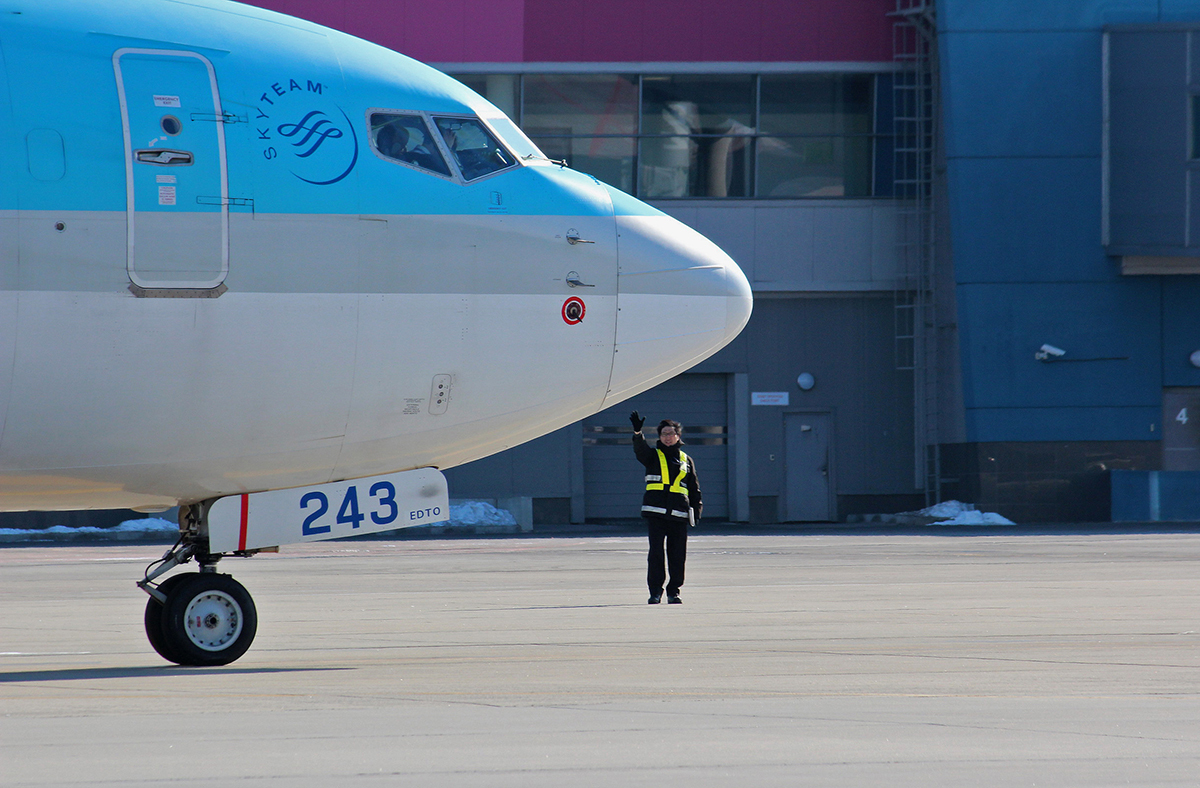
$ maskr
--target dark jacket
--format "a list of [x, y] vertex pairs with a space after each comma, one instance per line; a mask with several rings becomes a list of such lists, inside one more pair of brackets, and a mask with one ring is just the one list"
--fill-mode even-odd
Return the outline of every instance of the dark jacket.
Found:
[[[634, 432], [633, 437], [633, 446], [636, 457], [646, 469], [646, 489], [643, 498], [642, 517], [657, 517], [688, 522], [688, 507], [694, 510], [696, 522], [700, 520], [702, 509], [702, 501], [695, 464], [678, 443], [674, 446], [668, 447], [658, 441], [655, 448], [650, 447], [640, 432]], [[658, 450], [662, 451], [666, 461], [667, 478], [662, 480], [662, 462]], [[684, 463], [683, 476], [680, 480], [681, 467]], [[649, 489], [660, 485], [662, 489]]]

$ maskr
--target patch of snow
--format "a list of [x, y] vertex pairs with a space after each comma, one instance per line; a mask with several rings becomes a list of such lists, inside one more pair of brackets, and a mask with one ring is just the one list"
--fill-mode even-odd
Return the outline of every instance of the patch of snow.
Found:
[[938, 522], [937, 525], [1014, 525], [1012, 521], [996, 513], [972, 511], [966, 511], [950, 519]]
[[944, 501], [933, 506], [920, 510], [917, 514], [925, 516], [941, 518], [953, 518], [965, 512], [975, 510], [974, 505], [965, 503], [955, 500]]
[[42, 529], [24, 529], [0, 528], [0, 536], [32, 536], [42, 534], [71, 534], [76, 535], [126, 533], [175, 533], [178, 529], [177, 524], [160, 518], [144, 518], [124, 521], [117, 526], [105, 528], [88, 526], [78, 527], [71, 527], [58, 525]]
[[1013, 522], [996, 513], [976, 511], [974, 505], [952, 500], [943, 502], [919, 511], [917, 514], [930, 517], [938, 518], [936, 525], [1013, 525]]
[[127, 520], [116, 526], [115, 530], [167, 532], [173, 533], [178, 531], [178, 524], [175, 522], [156, 517], [147, 518], [132, 520]]
[[458, 504], [451, 504], [448, 522], [452, 525], [517, 525], [517, 520], [508, 510], [498, 508], [487, 502], [475, 501], [466, 501]]

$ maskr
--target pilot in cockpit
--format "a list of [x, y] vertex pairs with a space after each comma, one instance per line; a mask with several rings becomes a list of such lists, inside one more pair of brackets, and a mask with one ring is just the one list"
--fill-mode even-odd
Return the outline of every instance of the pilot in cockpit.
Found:
[[444, 174], [450, 174], [441, 156], [427, 147], [425, 136], [418, 128], [407, 128], [406, 120], [419, 123], [419, 119], [399, 118], [380, 127], [376, 134], [376, 144], [380, 153], [386, 157]]

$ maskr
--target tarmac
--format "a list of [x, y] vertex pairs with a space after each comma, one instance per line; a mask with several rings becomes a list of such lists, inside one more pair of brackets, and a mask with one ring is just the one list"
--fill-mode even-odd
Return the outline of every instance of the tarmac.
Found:
[[242, 660], [222, 668], [180, 668], [161, 661], [145, 640], [141, 619], [146, 598], [133, 584], [164, 545], [120, 543], [0, 546], [0, 786], [34, 786], [603, 786], [1195, 786], [1200, 778], [1200, 531], [1191, 526], [914, 529], [851, 527], [694, 531], [682, 605], [646, 605], [644, 539], [627, 531], [545, 536], [391, 539], [285, 546], [280, 553], [220, 563], [253, 593], [260, 619], [257, 640]]

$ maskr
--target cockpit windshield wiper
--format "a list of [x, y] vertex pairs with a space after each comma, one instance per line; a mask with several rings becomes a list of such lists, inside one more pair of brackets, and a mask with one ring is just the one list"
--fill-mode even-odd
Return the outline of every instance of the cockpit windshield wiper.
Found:
[[563, 160], [555, 160], [545, 156], [531, 153], [522, 157], [523, 160], [532, 160], [537, 159], [544, 160], [553, 164], [558, 164], [561, 168], [565, 168], [569, 166], [565, 159]]

